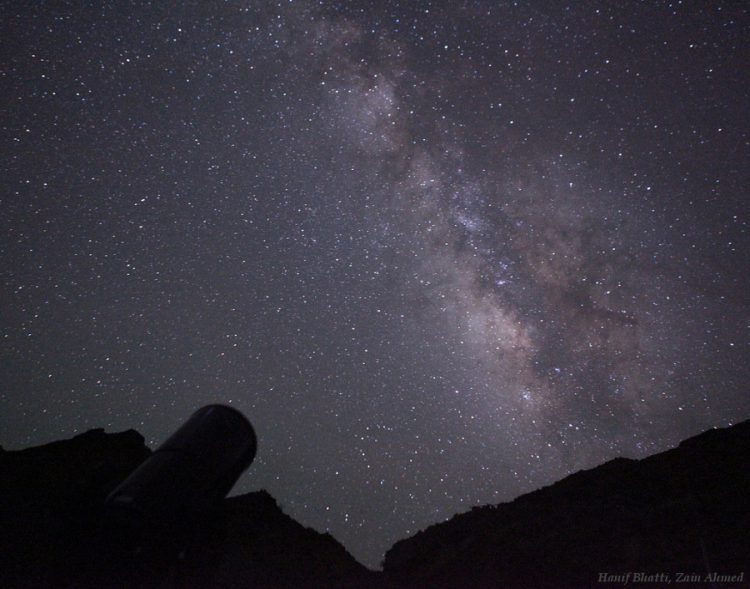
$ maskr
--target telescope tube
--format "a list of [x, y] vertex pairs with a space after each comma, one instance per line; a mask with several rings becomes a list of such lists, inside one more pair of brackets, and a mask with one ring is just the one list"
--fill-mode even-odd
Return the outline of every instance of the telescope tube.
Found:
[[147, 459], [126, 478], [107, 498], [106, 505], [145, 523], [162, 521], [205, 513], [217, 506], [230, 490], [244, 470], [253, 462], [257, 448], [257, 440], [252, 426], [242, 413], [228, 406], [216, 404], [205, 406], [197, 411]]

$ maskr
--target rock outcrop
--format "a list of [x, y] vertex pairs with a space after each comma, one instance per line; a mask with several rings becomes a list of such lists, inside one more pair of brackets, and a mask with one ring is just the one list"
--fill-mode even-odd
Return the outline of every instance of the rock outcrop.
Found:
[[373, 574], [361, 565], [331, 536], [306, 528], [283, 513], [269, 493], [261, 491], [226, 499], [218, 510], [200, 521], [181, 522], [168, 528], [155, 528], [142, 537], [110, 520], [104, 506], [105, 497], [151, 453], [135, 430], [110, 435], [98, 428], [68, 440], [19, 451], [0, 451], [0, 587], [128, 587], [346, 587], [368, 585]]

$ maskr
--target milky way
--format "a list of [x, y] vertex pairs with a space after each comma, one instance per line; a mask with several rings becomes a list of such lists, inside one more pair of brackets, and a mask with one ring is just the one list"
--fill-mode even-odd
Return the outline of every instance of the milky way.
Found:
[[750, 417], [748, 345], [748, 134], [747, 9], [739, 3], [544, 3], [456, 2], [311, 3], [184, 2], [175, 7], [109, 1], [94, 7], [6, 2], [0, 13], [2, 133], [0, 443], [10, 448], [39, 444], [96, 427], [139, 430], [153, 447], [203, 403], [227, 402], [249, 416], [259, 435], [259, 457], [234, 491], [267, 488], [290, 516], [340, 539], [358, 559], [376, 568], [390, 543], [473, 505], [503, 501], [619, 455], [641, 457], [667, 448], [690, 434]]

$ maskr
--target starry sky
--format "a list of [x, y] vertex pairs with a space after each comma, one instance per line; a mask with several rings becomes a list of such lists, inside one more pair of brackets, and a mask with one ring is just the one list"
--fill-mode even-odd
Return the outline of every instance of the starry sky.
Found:
[[231, 404], [252, 419], [259, 437], [259, 455], [234, 492], [267, 488], [291, 517], [339, 539], [360, 561], [375, 568], [392, 542], [476, 505], [504, 501], [616, 456], [641, 457], [669, 448], [685, 437], [750, 417], [748, 167], [748, 7], [740, 2], [321, 2], [3, 2], [0, 11], [0, 195], [0, 442], [8, 449], [40, 444], [101, 426], [112, 432], [136, 427], [154, 448], [198, 407], [215, 402]]

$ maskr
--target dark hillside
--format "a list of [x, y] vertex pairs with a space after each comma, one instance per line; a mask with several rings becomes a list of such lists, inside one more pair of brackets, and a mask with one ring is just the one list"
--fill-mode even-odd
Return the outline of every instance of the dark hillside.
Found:
[[[71, 439], [20, 451], [0, 451], [0, 586], [5, 587], [452, 587], [623, 587], [626, 578], [611, 577], [599, 584], [600, 575], [658, 575], [641, 578], [645, 586], [677, 585], [680, 573], [690, 573], [692, 581], [678, 586], [723, 587], [749, 586], [750, 560], [750, 421], [724, 429], [711, 430], [681, 443], [678, 448], [641, 460], [617, 459], [501, 505], [478, 507], [399, 542], [386, 555], [384, 573], [372, 573], [357, 563], [333, 537], [304, 527], [283, 513], [269, 494], [261, 491], [227, 499], [211, 517], [154, 533], [137, 541], [108, 520], [102, 507], [105, 496], [150, 453], [135, 430], [111, 435], [96, 429]], [[638, 586], [638, 579], [631, 576], [626, 584]]]
[[615, 459], [591, 470], [578, 472], [552, 485], [520, 497], [509, 503], [473, 509], [397, 543], [385, 556], [385, 574], [395, 583], [424, 587], [512, 587], [586, 587], [595, 585], [601, 573], [668, 573], [675, 584], [678, 572], [695, 573], [711, 587], [709, 573], [735, 575], [745, 571], [745, 583], [750, 569], [750, 421], [730, 428], [711, 430], [681, 443], [678, 448], [641, 460]]

